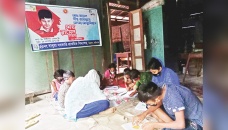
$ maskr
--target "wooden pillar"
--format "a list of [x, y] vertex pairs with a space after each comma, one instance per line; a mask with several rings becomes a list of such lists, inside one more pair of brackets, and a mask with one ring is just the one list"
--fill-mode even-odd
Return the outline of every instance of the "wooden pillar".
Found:
[[140, 1], [138, 0], [136, 2], [136, 7], [139, 8], [139, 5]]
[[59, 65], [58, 52], [59, 51], [56, 50], [52, 51], [53, 67], [53, 72], [57, 70], [58, 68], [59, 70]]

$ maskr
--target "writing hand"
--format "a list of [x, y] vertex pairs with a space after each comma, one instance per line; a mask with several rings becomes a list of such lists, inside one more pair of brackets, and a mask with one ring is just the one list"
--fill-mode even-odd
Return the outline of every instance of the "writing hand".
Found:
[[154, 128], [153, 123], [149, 122], [146, 123], [142, 125], [142, 130], [154, 130]]
[[132, 120], [133, 125], [138, 125], [145, 119], [146, 115], [142, 113], [143, 114], [138, 115], [134, 117], [133, 118], [133, 122]]

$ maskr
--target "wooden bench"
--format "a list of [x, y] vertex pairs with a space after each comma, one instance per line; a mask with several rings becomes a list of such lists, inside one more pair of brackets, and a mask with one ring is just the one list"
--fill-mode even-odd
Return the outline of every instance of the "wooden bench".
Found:
[[29, 90], [25, 90], [25, 98], [29, 98], [29, 103], [33, 103], [34, 102], [33, 99], [34, 95], [35, 95], [33, 91]]
[[[189, 53], [188, 56], [186, 67], [183, 79], [183, 84], [185, 82], [186, 74], [189, 68], [189, 61], [192, 59], [203, 59], [203, 53], [202, 52], [200, 53]], [[202, 65], [198, 67], [198, 70], [197, 75], [198, 77], [201, 69], [202, 69]]]
[[131, 66], [130, 62], [131, 60], [130, 61], [131, 56], [131, 52], [125, 52], [123, 53], [115, 53], [116, 57], [117, 65], [117, 72], [119, 73], [120, 72], [119, 69], [120, 68], [119, 59], [122, 61], [124, 60], [127, 61], [127, 67], [130, 68]]

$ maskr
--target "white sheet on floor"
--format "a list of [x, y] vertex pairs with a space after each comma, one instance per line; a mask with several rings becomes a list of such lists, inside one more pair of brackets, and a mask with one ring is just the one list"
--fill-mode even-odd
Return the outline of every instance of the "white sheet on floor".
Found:
[[139, 126], [139, 129], [137, 129], [133, 128], [133, 126], [131, 122], [129, 123], [128, 123], [121, 125], [124, 129], [125, 130], [142, 130]]
[[136, 105], [135, 109], [137, 110], [146, 111], [147, 110], [146, 105], [145, 103], [141, 102], [140, 102]]
[[120, 88], [117, 86], [106, 86], [105, 90], [118, 90]]

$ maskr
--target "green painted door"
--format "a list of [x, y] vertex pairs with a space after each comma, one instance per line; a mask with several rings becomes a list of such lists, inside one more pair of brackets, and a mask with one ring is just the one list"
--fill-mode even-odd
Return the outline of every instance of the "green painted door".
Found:
[[160, 59], [164, 62], [164, 45], [163, 28], [163, 21], [162, 6], [159, 6], [147, 11], [144, 11], [143, 14], [143, 18], [145, 22], [145, 26], [144, 24], [146, 30], [145, 31], [147, 45], [147, 49], [145, 51], [145, 55], [146, 63], [147, 65], [151, 57], [156, 57]]

